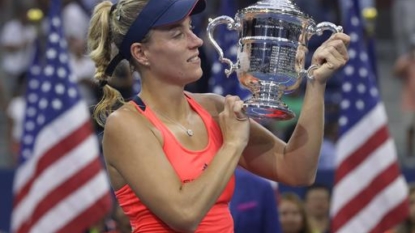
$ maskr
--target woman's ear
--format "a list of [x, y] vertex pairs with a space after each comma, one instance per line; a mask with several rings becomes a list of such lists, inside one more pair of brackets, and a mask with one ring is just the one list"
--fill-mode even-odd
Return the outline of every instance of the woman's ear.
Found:
[[140, 65], [145, 66], [150, 63], [149, 62], [148, 59], [146, 55], [146, 47], [141, 43], [133, 43], [131, 46], [131, 54], [132, 56]]

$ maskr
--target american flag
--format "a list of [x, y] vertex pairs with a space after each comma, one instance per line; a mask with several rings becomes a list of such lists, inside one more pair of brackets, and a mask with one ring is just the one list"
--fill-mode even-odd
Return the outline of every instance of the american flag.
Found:
[[[238, 80], [235, 72], [228, 77], [225, 74], [225, 69], [229, 69], [228, 65], [218, 61], [219, 56], [215, 53], [216, 56], [213, 57], [212, 72], [212, 76], [209, 80], [210, 91], [222, 95], [238, 95], [242, 99], [244, 99], [250, 95], [250, 91], [246, 88], [242, 87]], [[226, 25], [219, 25], [217, 29], [214, 37], [219, 45], [223, 50], [224, 57], [229, 59], [236, 64], [237, 57], [237, 53], [239, 37], [237, 31], [229, 31], [226, 27]], [[235, 0], [225, 0], [220, 2], [220, 9], [219, 11], [220, 15], [224, 15], [232, 17], [235, 16], [237, 9]]]
[[346, 5], [347, 9], [344, 19], [345, 32], [352, 38], [349, 48], [349, 55], [350, 59], [344, 70], [344, 80], [342, 88], [343, 99], [341, 103], [340, 136], [337, 146], [335, 181], [333, 192], [331, 209], [332, 223], [332, 232], [339, 233], [363, 232], [368, 233], [382, 233], [401, 222], [408, 215], [407, 195], [408, 195], [406, 182], [400, 171], [397, 161], [397, 154], [394, 142], [389, 134], [385, 108], [380, 98], [375, 76], [369, 61], [365, 40], [363, 36], [363, 27], [357, 0], [349, 0]]
[[39, 233], [66, 232], [70, 233], [83, 231], [103, 218], [110, 211], [111, 203], [110, 189], [107, 177], [101, 161], [98, 141], [92, 127], [90, 116], [86, 103], [82, 99], [69, 68], [67, 46], [62, 29], [62, 22], [60, 16], [60, 0], [52, 0], [48, 19], [49, 29], [46, 46], [45, 59], [41, 60], [38, 52], [30, 71], [26, 101], [26, 108], [24, 126], [24, 131], [21, 142], [21, 149], [19, 165], [16, 171], [13, 187], [14, 198], [11, 228], [12, 232], [22, 233], [29, 232]]

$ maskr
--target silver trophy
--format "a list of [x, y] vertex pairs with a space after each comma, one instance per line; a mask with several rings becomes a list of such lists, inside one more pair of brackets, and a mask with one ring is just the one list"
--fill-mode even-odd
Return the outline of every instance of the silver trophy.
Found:
[[[324, 30], [329, 30], [334, 33], [342, 32], [342, 27], [329, 22], [323, 22], [316, 24], [313, 19], [300, 11], [297, 6], [289, 0], [264, 0], [238, 11], [234, 19], [228, 16], [220, 16], [210, 20], [207, 29], [209, 39], [219, 54], [219, 61], [228, 64], [230, 68], [224, 71], [228, 77], [235, 70], [240, 83], [251, 91], [252, 97], [245, 101], [246, 113], [252, 118], [261, 120], [265, 119], [288, 120], [296, 116], [281, 99], [284, 94], [290, 93], [299, 87], [303, 77], [313, 78], [312, 73], [319, 66], [313, 65], [306, 69], [304, 67], [308, 41], [314, 35], [322, 35]], [[220, 24], [227, 24], [227, 28], [239, 32], [238, 50], [236, 64], [224, 57], [223, 51], [213, 37], [214, 29]]]

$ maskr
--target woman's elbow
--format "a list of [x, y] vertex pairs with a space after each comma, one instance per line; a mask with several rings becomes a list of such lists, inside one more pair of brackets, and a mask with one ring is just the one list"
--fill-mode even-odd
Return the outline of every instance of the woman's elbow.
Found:
[[186, 221], [182, 220], [184, 221], [179, 221], [169, 226], [174, 230], [178, 232], [188, 233], [192, 233], [195, 232], [198, 226], [198, 223], [191, 221]]
[[316, 178], [316, 174], [314, 174], [309, 176], [305, 178], [304, 178], [303, 182], [303, 186], [312, 186], [310, 185], [314, 184]]
[[316, 177], [316, 175], [314, 172], [313, 174], [309, 174], [305, 175], [299, 174], [296, 176], [292, 176], [292, 179], [288, 182], [287, 183], [288, 185], [296, 187], [295, 186], [301, 187], [302, 186], [308, 186], [312, 185], [315, 181]]
[[172, 229], [176, 231], [188, 233], [192, 233], [195, 232], [201, 220], [198, 216], [198, 214], [191, 210], [186, 211], [184, 208], [179, 212], [181, 213], [177, 213], [175, 217], [171, 219], [170, 224], [168, 224]]
[[186, 224], [179, 224], [176, 226], [170, 226], [174, 231], [186, 233], [194, 233], [196, 231], [197, 227], [197, 225], [195, 226], [190, 225]]
[[311, 186], [313, 183], [314, 185], [314, 183], [316, 179], [316, 172], [314, 172], [310, 174], [303, 178], [302, 181], [303, 185], [307, 186]]

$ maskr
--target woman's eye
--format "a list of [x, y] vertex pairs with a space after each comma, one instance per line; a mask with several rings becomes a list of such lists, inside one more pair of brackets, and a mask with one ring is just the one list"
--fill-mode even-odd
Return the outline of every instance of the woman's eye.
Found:
[[173, 34], [175, 35], [172, 37], [177, 38], [183, 35], [184, 34], [180, 31], [177, 32]]

